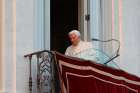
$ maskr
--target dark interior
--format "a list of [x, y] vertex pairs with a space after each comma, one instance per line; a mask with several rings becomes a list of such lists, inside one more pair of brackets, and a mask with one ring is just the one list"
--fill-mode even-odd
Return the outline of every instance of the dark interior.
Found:
[[78, 29], [78, 0], [51, 0], [51, 50], [53, 50], [57, 51], [61, 53], [64, 53], [66, 49], [70, 44], [70, 42], [68, 36], [68, 32], [74, 29]]

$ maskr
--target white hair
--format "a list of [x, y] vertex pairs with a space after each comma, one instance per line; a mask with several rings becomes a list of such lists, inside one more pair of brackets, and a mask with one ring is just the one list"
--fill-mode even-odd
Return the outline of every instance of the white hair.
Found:
[[81, 35], [79, 31], [77, 30], [74, 30], [70, 31], [68, 35], [75, 34], [80, 37]]

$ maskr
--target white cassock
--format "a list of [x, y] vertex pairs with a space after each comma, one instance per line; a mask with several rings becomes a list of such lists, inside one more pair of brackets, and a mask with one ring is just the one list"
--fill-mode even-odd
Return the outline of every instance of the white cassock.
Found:
[[[78, 45], [76, 46], [72, 46], [74, 45], [69, 46], [66, 50], [65, 55], [73, 57], [82, 58], [82, 59], [91, 60], [95, 62], [103, 64], [108, 60], [111, 59], [109, 57], [101, 52], [96, 50], [96, 49], [93, 48], [92, 42], [88, 42], [80, 41]], [[107, 65], [114, 68], [118, 68], [118, 66], [113, 62], [111, 62]]]
[[[78, 45], [76, 46], [72, 46], [74, 45], [69, 46], [66, 50], [65, 55], [75, 57], [82, 58], [83, 59], [97, 61], [98, 59], [94, 56], [96, 55], [96, 51], [93, 50], [92, 42], [88, 42], [80, 41]], [[92, 52], [91, 50], [92, 48]]]
[[65, 55], [75, 57], [78, 56], [76, 55], [83, 51], [87, 49], [92, 48], [92, 43], [88, 42], [80, 41], [77, 46], [72, 46], [74, 45], [69, 46], [66, 50]]

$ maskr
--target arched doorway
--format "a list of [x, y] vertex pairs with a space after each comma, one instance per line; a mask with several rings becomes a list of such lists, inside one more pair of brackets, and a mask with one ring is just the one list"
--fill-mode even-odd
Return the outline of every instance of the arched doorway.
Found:
[[78, 0], [51, 0], [51, 50], [55, 50], [60, 52], [63, 53], [65, 52], [65, 50], [70, 44], [68, 37], [68, 32], [74, 29], [78, 29]]

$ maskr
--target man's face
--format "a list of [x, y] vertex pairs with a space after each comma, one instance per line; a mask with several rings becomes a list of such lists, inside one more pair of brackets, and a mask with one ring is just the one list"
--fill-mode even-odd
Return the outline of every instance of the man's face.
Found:
[[69, 35], [70, 40], [73, 45], [77, 45], [79, 42], [80, 41], [80, 37], [78, 36], [74, 33], [73, 33]]

